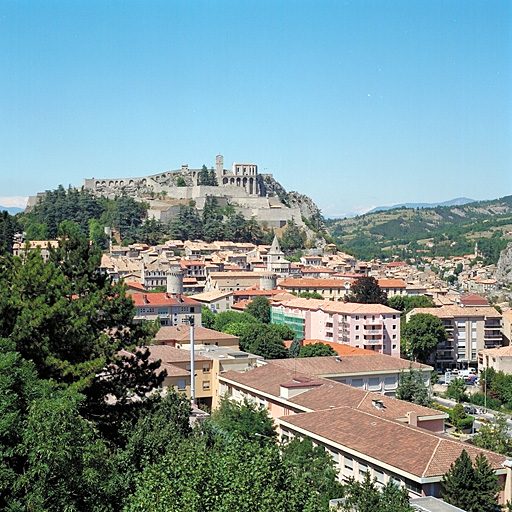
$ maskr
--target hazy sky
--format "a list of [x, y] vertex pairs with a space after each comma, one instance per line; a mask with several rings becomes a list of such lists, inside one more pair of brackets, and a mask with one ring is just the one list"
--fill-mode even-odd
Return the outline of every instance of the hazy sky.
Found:
[[235, 161], [257, 163], [260, 172], [271, 172], [286, 189], [308, 194], [328, 216], [404, 202], [438, 202], [462, 196], [478, 199], [490, 199], [512, 194], [512, 3], [508, 0], [403, 0], [347, 1], [299, 0], [117, 1], [99, 0], [25, 1], [3, 0], [0, 6], [0, 196], [26, 196], [62, 185], [79, 186], [85, 178], [142, 176], [179, 168], [183, 162], [194, 168], [214, 165], [216, 154], [223, 154], [226, 169]]

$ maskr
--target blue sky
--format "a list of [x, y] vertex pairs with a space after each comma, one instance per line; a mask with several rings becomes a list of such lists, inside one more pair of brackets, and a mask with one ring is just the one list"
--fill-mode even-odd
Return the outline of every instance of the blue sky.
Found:
[[60, 185], [80, 185], [84, 178], [138, 176], [179, 168], [183, 162], [195, 167], [214, 165], [215, 155], [222, 154], [227, 168], [235, 161], [257, 163], [261, 172], [272, 172], [285, 188], [308, 194], [328, 217], [403, 202], [436, 202], [464, 196], [476, 199], [490, 199], [512, 194], [512, 3], [507, 0], [424, 0], [326, 1], [322, 0], [94, 1], [4, 0], [0, 8], [0, 198], [31, 195]]

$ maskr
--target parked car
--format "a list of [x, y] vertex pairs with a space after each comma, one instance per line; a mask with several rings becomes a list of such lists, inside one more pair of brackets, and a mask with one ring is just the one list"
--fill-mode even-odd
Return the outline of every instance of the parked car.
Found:
[[469, 414], [473, 415], [477, 413], [477, 411], [475, 407], [473, 406], [468, 405], [464, 406], [464, 409], [467, 414]]

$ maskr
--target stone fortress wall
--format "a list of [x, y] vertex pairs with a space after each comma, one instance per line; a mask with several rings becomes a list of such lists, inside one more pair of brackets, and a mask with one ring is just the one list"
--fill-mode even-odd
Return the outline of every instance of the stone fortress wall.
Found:
[[[198, 184], [201, 169], [190, 169], [186, 163], [179, 169], [142, 177], [121, 178], [85, 179], [83, 187], [95, 194], [113, 198], [124, 193], [132, 197], [146, 200], [150, 197], [160, 196], [160, 200], [149, 200], [150, 208], [148, 215], [163, 222], [167, 222], [177, 214], [179, 206], [166, 204], [163, 198], [179, 201], [195, 201], [197, 209], [202, 210], [209, 197], [216, 197], [221, 205], [230, 204], [247, 219], [254, 217], [261, 223], [265, 223], [271, 227], [282, 227], [292, 219], [299, 225], [303, 225], [300, 207], [289, 208], [283, 204], [277, 196], [267, 192], [264, 178], [273, 179], [271, 175], [259, 174], [257, 164], [243, 163], [234, 163], [231, 170], [224, 169], [223, 156], [217, 155], [214, 169], [218, 186], [206, 186]], [[178, 186], [178, 181], [181, 177], [187, 186]]]

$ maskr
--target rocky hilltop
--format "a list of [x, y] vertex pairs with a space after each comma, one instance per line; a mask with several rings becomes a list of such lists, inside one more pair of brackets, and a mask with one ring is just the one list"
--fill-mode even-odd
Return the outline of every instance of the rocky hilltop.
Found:
[[496, 266], [495, 277], [497, 280], [503, 284], [512, 284], [512, 242], [510, 242], [505, 249], [501, 251], [500, 256], [498, 262]]
[[[165, 223], [175, 217], [181, 204], [192, 204], [201, 212], [205, 204], [214, 197], [221, 206], [231, 205], [247, 219], [254, 217], [259, 223], [278, 228], [285, 226], [289, 220], [305, 228], [303, 217], [314, 226], [323, 227], [323, 221], [319, 209], [310, 198], [297, 192], [287, 192], [274, 178], [272, 174], [259, 174], [257, 165], [250, 163], [233, 163], [231, 169], [225, 169], [222, 155], [217, 155], [214, 166], [210, 168], [194, 169], [185, 164], [178, 169], [141, 177], [93, 178], [84, 180], [83, 188], [96, 195], [112, 198], [125, 194], [137, 200], [146, 201], [151, 205], [147, 215]], [[28, 209], [37, 203], [38, 195], [29, 199]]]

